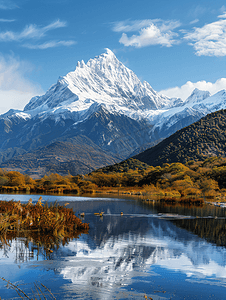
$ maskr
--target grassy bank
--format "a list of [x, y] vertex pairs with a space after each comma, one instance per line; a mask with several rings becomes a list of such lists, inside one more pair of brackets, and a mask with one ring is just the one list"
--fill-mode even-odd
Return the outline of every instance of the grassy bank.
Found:
[[141, 165], [135, 160], [131, 159], [120, 164], [100, 169], [89, 174], [73, 176], [69, 174], [65, 177], [58, 174], [49, 174], [40, 179], [35, 180], [26, 175], [13, 171], [0, 170], [0, 192], [5, 193], [10, 193], [21, 192], [25, 193], [56, 194], [74, 194], [81, 195], [89, 193], [92, 194], [104, 193], [126, 195], [141, 195], [149, 197], [170, 198], [174, 197], [183, 199], [192, 198], [203, 198], [207, 197], [216, 200], [226, 201], [226, 159], [219, 157], [211, 157], [202, 162], [194, 161], [190, 161], [185, 164], [179, 163], [165, 164], [156, 167], [145, 165]]

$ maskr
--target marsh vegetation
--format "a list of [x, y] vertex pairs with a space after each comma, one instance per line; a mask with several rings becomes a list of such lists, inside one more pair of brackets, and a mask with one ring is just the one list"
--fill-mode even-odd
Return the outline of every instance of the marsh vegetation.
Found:
[[82, 233], [88, 233], [89, 225], [90, 224], [84, 223], [77, 217], [75, 215], [72, 209], [66, 207], [55, 203], [48, 206], [48, 202], [42, 203], [42, 197], [40, 197], [37, 203], [33, 204], [31, 199], [25, 204], [23, 204], [19, 201], [0, 201], [0, 242], [7, 245], [11, 241], [17, 237], [21, 237], [26, 238], [27, 246], [31, 240], [37, 247], [41, 246], [43, 248], [46, 255], [52, 252], [55, 247], [59, 247], [60, 244], [64, 245], [74, 238], [78, 237]]

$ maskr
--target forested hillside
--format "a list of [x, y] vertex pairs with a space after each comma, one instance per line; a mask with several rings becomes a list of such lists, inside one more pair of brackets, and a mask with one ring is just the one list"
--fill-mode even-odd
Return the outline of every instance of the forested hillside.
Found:
[[108, 173], [114, 172], [117, 173], [122, 173], [127, 172], [133, 170], [146, 170], [149, 166], [149, 165], [138, 160], [133, 158], [130, 158], [126, 160], [116, 164], [107, 166], [99, 169], [93, 172], [94, 173], [96, 172], [101, 173], [99, 172]]
[[226, 157], [226, 110], [220, 110], [204, 117], [197, 122], [178, 131], [155, 146], [133, 157], [134, 158], [153, 166], [161, 165], [164, 163], [180, 162], [185, 163], [191, 160], [200, 161], [212, 156], [219, 156]]

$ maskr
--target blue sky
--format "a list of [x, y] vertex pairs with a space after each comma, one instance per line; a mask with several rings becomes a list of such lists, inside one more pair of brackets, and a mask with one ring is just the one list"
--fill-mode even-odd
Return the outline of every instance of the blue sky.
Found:
[[53, 0], [0, 0], [0, 113], [5, 113], [9, 108], [22, 109], [32, 96], [43, 94], [58, 78], [75, 69], [77, 62], [82, 60], [86, 61], [104, 52], [106, 47], [111, 49], [122, 62], [129, 68], [133, 70], [140, 79], [148, 81], [155, 90], [172, 97], [188, 97], [194, 88], [208, 90], [213, 94], [222, 89], [226, 89], [226, 5], [225, 1], [193, 0], [188, 1], [170, 0], [143, 0], [137, 1], [131, 0], [97, 1]]

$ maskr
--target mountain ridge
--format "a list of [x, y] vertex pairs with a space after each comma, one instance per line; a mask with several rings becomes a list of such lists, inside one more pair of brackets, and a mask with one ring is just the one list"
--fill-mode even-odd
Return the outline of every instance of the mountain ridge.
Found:
[[179, 98], [171, 98], [159, 94], [146, 82], [141, 82], [133, 71], [122, 64], [111, 50], [106, 48], [106, 52], [85, 63], [84, 61], [78, 62], [76, 69], [64, 76], [59, 78], [56, 84], [52, 85], [44, 95], [33, 97], [22, 111], [12, 109], [6, 113], [0, 116], [0, 163], [2, 164], [15, 157], [20, 153], [29, 153], [38, 148], [42, 148], [57, 141], [65, 142], [70, 138], [78, 136], [85, 136], [96, 145], [103, 155], [105, 151], [109, 151], [111, 157], [117, 157], [118, 161], [126, 159], [141, 149], [146, 149], [149, 145], [154, 145], [181, 129], [197, 121], [209, 113], [226, 108], [226, 94], [225, 89], [212, 96], [208, 92], [195, 89], [189, 98], [183, 101]]
[[27, 174], [35, 178], [40, 178], [49, 173], [58, 173], [64, 175], [69, 173], [74, 176], [80, 174], [87, 174], [102, 166], [113, 164], [119, 161], [119, 159], [111, 153], [105, 152], [85, 136], [78, 136], [74, 139], [69, 139], [66, 141], [56, 141], [44, 147], [25, 153], [19, 154], [12, 158], [1, 164], [1, 167], [7, 170], [12, 170]]
[[191, 160], [204, 160], [209, 157], [214, 156], [219, 156], [226, 157], [226, 137], [225, 133], [226, 129], [226, 110], [221, 110], [207, 115], [196, 122], [186, 127], [181, 129], [169, 137], [165, 139], [158, 144], [133, 157], [133, 158], [150, 165], [154, 166], [161, 165], [164, 163], [171, 163], [178, 162], [185, 163]]

